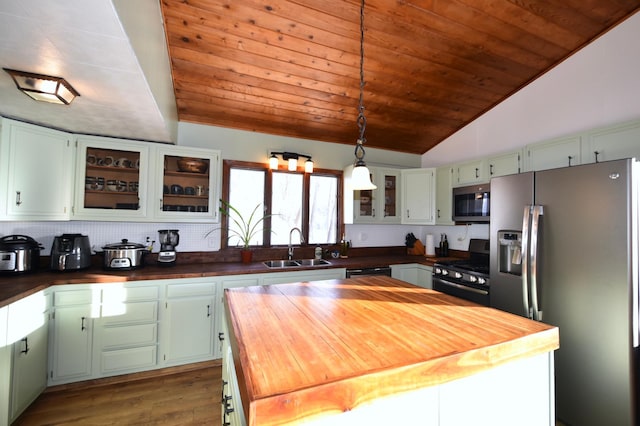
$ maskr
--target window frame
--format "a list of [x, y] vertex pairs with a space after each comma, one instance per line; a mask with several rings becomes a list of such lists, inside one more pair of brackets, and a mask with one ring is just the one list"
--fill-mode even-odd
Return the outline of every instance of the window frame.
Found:
[[[328, 176], [337, 178], [337, 215], [335, 243], [330, 244], [337, 244], [344, 231], [343, 206], [344, 199], [343, 192], [343, 170], [322, 169], [314, 168], [313, 173], [304, 173], [304, 167], [299, 167], [294, 173], [286, 170], [276, 170], [280, 173], [293, 173], [303, 175], [303, 202], [302, 211], [303, 217], [301, 230], [305, 241], [302, 245], [306, 245], [309, 237], [309, 221], [310, 213], [309, 209], [310, 179], [312, 175]], [[232, 168], [265, 172], [263, 205], [265, 206], [265, 214], [271, 215], [272, 184], [273, 170], [263, 163], [223, 159], [222, 194], [222, 199], [228, 202], [230, 191], [230, 172]], [[251, 246], [252, 249], [259, 248], [274, 248], [283, 247], [287, 245], [271, 245], [271, 218], [267, 217], [264, 221], [263, 234], [263, 244], [259, 246]], [[228, 232], [229, 220], [227, 216], [223, 214], [220, 219], [221, 239], [220, 249], [226, 249], [233, 248], [228, 246]]]

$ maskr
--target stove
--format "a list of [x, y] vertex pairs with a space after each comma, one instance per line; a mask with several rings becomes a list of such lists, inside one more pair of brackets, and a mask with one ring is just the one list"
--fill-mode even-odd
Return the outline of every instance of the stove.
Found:
[[485, 306], [489, 306], [489, 240], [481, 239], [471, 239], [469, 245], [469, 259], [464, 259], [438, 262], [434, 264], [433, 271], [433, 288], [438, 291], [478, 303]]

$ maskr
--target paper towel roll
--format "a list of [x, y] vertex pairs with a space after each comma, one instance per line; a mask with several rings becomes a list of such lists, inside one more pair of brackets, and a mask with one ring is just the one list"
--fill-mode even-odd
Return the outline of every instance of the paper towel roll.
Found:
[[435, 254], [435, 248], [433, 234], [427, 234], [426, 239], [425, 249], [426, 251], [426, 256], [434, 256]]

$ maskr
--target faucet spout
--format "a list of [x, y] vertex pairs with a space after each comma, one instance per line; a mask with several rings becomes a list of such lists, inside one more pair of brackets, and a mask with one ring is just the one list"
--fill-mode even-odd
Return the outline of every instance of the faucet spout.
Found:
[[301, 244], [304, 243], [304, 238], [302, 234], [302, 231], [297, 227], [295, 227], [290, 230], [289, 238], [288, 251], [288, 260], [292, 260], [294, 251], [294, 249], [292, 245], [292, 235], [294, 231], [298, 232], [300, 236], [300, 240]]

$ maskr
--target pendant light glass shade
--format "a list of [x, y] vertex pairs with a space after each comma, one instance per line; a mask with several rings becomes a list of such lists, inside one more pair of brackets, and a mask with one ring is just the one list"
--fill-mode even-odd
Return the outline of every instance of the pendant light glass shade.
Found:
[[364, 165], [356, 165], [353, 169], [351, 180], [351, 185], [352, 189], [357, 190], [372, 190], [378, 187], [372, 183], [370, 173], [368, 168]]

